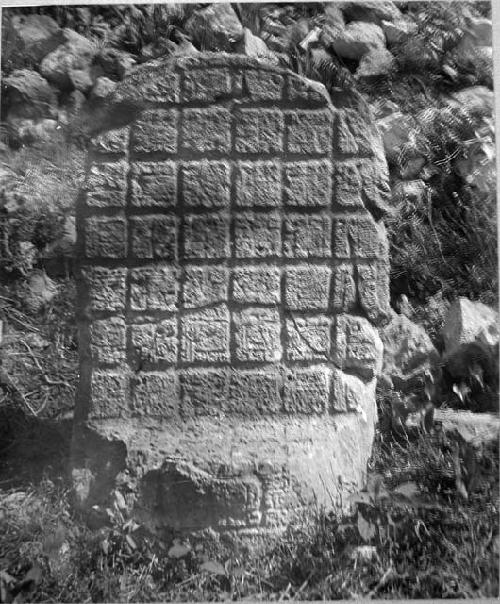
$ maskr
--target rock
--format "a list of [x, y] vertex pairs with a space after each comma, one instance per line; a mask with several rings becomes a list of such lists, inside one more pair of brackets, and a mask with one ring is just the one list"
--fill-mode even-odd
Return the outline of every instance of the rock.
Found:
[[90, 100], [95, 101], [101, 101], [109, 95], [115, 90], [117, 83], [113, 81], [108, 78], [103, 76], [103, 77], [98, 77], [90, 94]]
[[491, 484], [491, 463], [493, 458], [498, 456], [498, 444], [500, 433], [500, 419], [497, 413], [475, 413], [468, 411], [439, 408], [434, 411], [434, 433], [442, 447], [450, 449], [460, 460], [463, 495], [465, 500], [485, 482]]
[[397, 164], [402, 150], [410, 141], [410, 137], [411, 133], [415, 128], [413, 120], [410, 116], [402, 113], [398, 112], [391, 114], [384, 118], [377, 120], [377, 124], [381, 132], [384, 148], [388, 161]]
[[76, 225], [74, 216], [67, 216], [62, 226], [62, 232], [60, 237], [51, 243], [46, 245], [43, 251], [43, 259], [49, 259], [59, 257], [72, 257], [76, 240]]
[[423, 156], [418, 155], [414, 155], [407, 158], [403, 159], [398, 167], [398, 172], [400, 177], [405, 180], [411, 180], [415, 179], [420, 176], [427, 162]]
[[72, 30], [66, 28], [64, 31], [64, 38], [65, 42], [59, 46], [44, 58], [40, 66], [40, 70], [43, 76], [61, 90], [71, 90], [76, 88], [72, 80], [71, 73], [75, 70], [88, 71], [91, 65], [94, 56], [96, 52], [91, 42], [84, 37]]
[[482, 69], [484, 71], [486, 66], [493, 68], [493, 48], [490, 46], [482, 46], [474, 48], [474, 50], [463, 54], [463, 58], [464, 62], [465, 62]]
[[146, 45], [141, 48], [140, 61], [142, 63], [159, 58], [163, 56], [170, 56], [175, 54], [178, 49], [177, 44], [173, 41], [164, 37], [158, 37], [152, 42]]
[[93, 84], [93, 80], [89, 69], [77, 69], [73, 70], [70, 70], [68, 75], [74, 89], [82, 92], [86, 93], [92, 88]]
[[404, 399], [394, 399], [392, 407], [393, 415], [393, 428], [399, 431], [403, 428], [406, 433], [424, 427], [429, 431], [433, 431], [440, 445], [449, 445], [451, 440], [459, 444], [461, 456], [467, 458], [472, 453], [477, 459], [481, 458], [485, 447], [497, 443], [500, 435], [500, 420], [498, 413], [484, 412], [474, 412], [467, 410], [461, 410], [445, 408], [428, 408], [426, 426], [423, 425], [423, 417], [426, 413], [425, 406], [420, 402], [416, 401], [416, 397], [408, 397]]
[[388, 45], [392, 45], [400, 42], [413, 34], [417, 31], [417, 26], [415, 22], [409, 18], [401, 18], [393, 21], [381, 20], [381, 26], [385, 34]]
[[437, 176], [442, 173], [438, 166], [432, 164], [426, 163], [418, 175], [425, 182], [429, 182], [433, 177]]
[[63, 33], [55, 21], [46, 15], [31, 14], [33, 15], [16, 15], [6, 20], [6, 24], [2, 28], [2, 61], [4, 65], [10, 64], [14, 67], [24, 67], [28, 64], [36, 65], [48, 54], [60, 45], [63, 41]]
[[323, 28], [322, 41], [328, 48], [330, 45], [338, 56], [348, 59], [359, 60], [365, 55], [371, 51], [385, 48], [385, 37], [381, 28], [376, 24], [357, 21], [348, 24], [345, 28], [329, 27]]
[[256, 56], [254, 57], [264, 56], [269, 50], [267, 46], [263, 40], [259, 37], [253, 34], [249, 28], [245, 27], [243, 31], [243, 35], [238, 46], [238, 51], [248, 56]]
[[470, 19], [468, 26], [468, 33], [476, 38], [477, 46], [492, 46], [493, 42], [492, 40], [493, 24], [491, 19], [480, 17], [474, 17]]
[[38, 251], [35, 245], [29, 241], [19, 241], [19, 254], [22, 259], [22, 273], [25, 274], [29, 273], [33, 268], [38, 258]]
[[112, 48], [103, 48], [96, 56], [94, 60], [94, 65], [99, 66], [102, 70], [101, 76], [102, 75], [114, 80], [119, 80], [123, 78], [128, 71], [136, 65], [136, 61], [132, 55], [120, 50]]
[[0, 190], [2, 193], [7, 182], [11, 181], [12, 182], [16, 181], [17, 176], [16, 172], [9, 167], [5, 164], [0, 164]]
[[377, 121], [395, 113], [401, 112], [398, 105], [392, 101], [384, 99], [378, 99], [371, 103], [370, 106], [373, 113], [374, 119]]
[[413, 322], [403, 314], [394, 313], [391, 322], [379, 331], [384, 347], [384, 351], [381, 381], [390, 387], [393, 387], [403, 392], [409, 392], [417, 386], [421, 385], [421, 381], [426, 371], [430, 371], [438, 380], [439, 372], [440, 356], [424, 329]]
[[380, 25], [382, 21], [394, 21], [402, 18], [402, 14], [394, 2], [383, 0], [365, 0], [362, 2], [344, 2], [339, 4], [346, 21], [359, 21], [373, 23]]
[[279, 62], [275, 54], [271, 51], [263, 40], [259, 37], [253, 34], [248, 28], [244, 28], [243, 36], [238, 44], [237, 49], [238, 52], [247, 56], [255, 57], [269, 62], [273, 64], [277, 65]]
[[455, 393], [462, 384], [467, 393], [461, 403], [465, 402], [481, 409], [498, 408], [497, 394], [498, 390], [498, 357], [499, 345], [498, 312], [479, 302], [473, 302], [461, 296], [450, 306], [442, 331], [442, 336], [444, 344], [444, 351], [443, 360], [447, 374], [455, 385]]
[[321, 28], [317, 27], [317, 34], [312, 30], [310, 30], [309, 21], [304, 18], [300, 18], [290, 26], [288, 30], [288, 34], [289, 46], [293, 47], [300, 46], [302, 42], [304, 42], [309, 35], [311, 34], [313, 38], [317, 35], [317, 39], [319, 40], [319, 35], [321, 32]]
[[18, 174], [13, 170], [4, 164], [0, 164], [0, 213], [4, 215], [13, 214], [22, 208], [24, 201], [23, 197], [16, 192], [16, 189], [19, 184], [20, 179]]
[[86, 102], [86, 97], [80, 90], [74, 90], [69, 95], [64, 103], [59, 107], [58, 114], [58, 120], [60, 124], [67, 125], [79, 114]]
[[326, 3], [324, 13], [325, 20], [325, 24], [331, 27], [344, 28], [346, 24], [342, 11], [337, 4], [331, 3]]
[[473, 86], [459, 91], [451, 95], [451, 99], [448, 100], [448, 105], [462, 107], [466, 110], [474, 114], [488, 116], [492, 116], [494, 111], [494, 92], [485, 86]]
[[374, 77], [378, 77], [390, 74], [394, 68], [395, 62], [394, 55], [386, 49], [381, 48], [381, 49], [372, 50], [361, 58], [358, 68], [356, 72], [356, 77], [360, 79], [369, 79]]
[[118, 57], [116, 64], [117, 73], [119, 78], [122, 79], [135, 67], [137, 63], [134, 57], [123, 52], [122, 55]]
[[474, 413], [470, 411], [437, 408], [434, 413], [434, 423], [439, 422], [443, 430], [448, 437], [453, 437], [467, 444], [475, 446], [495, 441], [497, 441], [500, 435], [500, 419], [497, 414], [489, 413]]
[[458, 351], [463, 344], [478, 343], [488, 346], [492, 346], [497, 345], [499, 341], [498, 318], [498, 313], [491, 308], [479, 302], [474, 302], [464, 297], [460, 297], [451, 305], [442, 330], [442, 335], [445, 348], [445, 354], [450, 355]]
[[480, 80], [490, 88], [493, 88], [493, 50], [492, 46], [461, 46], [459, 45], [454, 54], [454, 59], [459, 74], [464, 76], [464, 82], [473, 84]]
[[288, 55], [289, 47], [286, 38], [270, 34], [263, 35], [263, 38], [266, 44], [271, 51], [277, 56], [282, 55], [288, 59]]
[[292, 18], [293, 7], [281, 5], [270, 5], [270, 10], [264, 7], [259, 11], [261, 26], [260, 35], [271, 49], [279, 52], [286, 50], [290, 36], [292, 30], [296, 24], [296, 18]]
[[114, 48], [107, 47], [102, 49], [96, 54], [93, 62], [94, 66], [98, 66], [102, 69], [103, 75], [112, 78], [117, 78], [116, 62], [119, 56], [121, 56], [122, 52]]
[[234, 45], [243, 37], [243, 28], [232, 6], [228, 3], [217, 3], [195, 11], [185, 24], [185, 29], [203, 50], [226, 51], [233, 49]]
[[45, 118], [36, 120], [21, 118], [15, 118], [13, 119], [8, 119], [8, 123], [12, 130], [12, 139], [14, 143], [22, 145], [26, 144], [30, 144], [38, 142], [46, 142], [53, 141], [58, 136], [59, 130], [59, 125], [57, 120]]
[[20, 293], [23, 303], [30, 312], [38, 312], [47, 304], [52, 301], [57, 294], [58, 290], [57, 284], [53, 280], [49, 278], [43, 270], [34, 270], [22, 287]]
[[440, 333], [449, 309], [451, 303], [444, 297], [441, 290], [427, 298], [424, 306], [421, 310], [425, 319], [428, 333], [436, 344], [440, 352], [442, 351], [442, 339]]
[[179, 56], [186, 56], [195, 55], [199, 53], [198, 49], [188, 40], [184, 40], [177, 44], [172, 54]]
[[455, 167], [457, 172], [468, 185], [475, 191], [485, 195], [491, 195], [496, 186], [496, 163], [495, 158], [496, 150], [494, 142], [483, 142], [472, 147], [467, 157], [460, 159], [455, 162]]
[[336, 39], [337, 37], [342, 35], [342, 31], [345, 29], [346, 25], [341, 11], [337, 5], [330, 3], [325, 6], [325, 21], [321, 31], [320, 40], [325, 49], [329, 47], [332, 39]]
[[469, 52], [474, 50], [479, 47], [492, 47], [492, 33], [493, 29], [492, 24], [492, 20], [480, 17], [481, 18], [471, 18], [468, 23], [466, 30], [456, 49], [459, 52]]
[[420, 36], [415, 36], [411, 35], [400, 40], [400, 46], [398, 50], [398, 57], [404, 57], [404, 69], [416, 70], [420, 73], [425, 73], [425, 70], [430, 69], [435, 70], [437, 66], [442, 63], [438, 49], [435, 45], [429, 44], [427, 40]]
[[428, 189], [424, 181], [420, 180], [414, 180], [410, 181], [399, 181], [395, 182], [392, 188], [393, 193], [392, 194], [393, 203], [398, 206], [409, 203], [421, 206], [427, 194]]
[[57, 114], [57, 97], [47, 81], [35, 71], [23, 69], [14, 71], [7, 77], [3, 81], [5, 89], [5, 94], [9, 108], [9, 116], [16, 118], [54, 118]]
[[74, 114], [78, 113], [82, 108], [86, 102], [86, 98], [84, 94], [79, 90], [75, 90], [70, 93], [68, 97], [67, 106], [70, 111]]

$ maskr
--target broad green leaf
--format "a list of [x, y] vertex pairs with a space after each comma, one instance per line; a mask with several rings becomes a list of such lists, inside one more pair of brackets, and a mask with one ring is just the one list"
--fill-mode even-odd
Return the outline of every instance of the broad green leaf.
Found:
[[376, 533], [376, 526], [372, 523], [366, 520], [358, 510], [357, 527], [358, 531], [362, 539], [366, 542], [371, 541], [374, 537]]

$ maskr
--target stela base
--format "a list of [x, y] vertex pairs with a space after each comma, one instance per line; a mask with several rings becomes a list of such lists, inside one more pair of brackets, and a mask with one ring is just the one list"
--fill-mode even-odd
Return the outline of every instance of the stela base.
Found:
[[[74, 443], [73, 480], [79, 505], [88, 510], [95, 505], [105, 506], [109, 501], [110, 485], [115, 485], [125, 497], [129, 513], [151, 531], [157, 533], [169, 529], [183, 533], [194, 533], [208, 529], [224, 533], [236, 531], [239, 535], [257, 536], [278, 532], [297, 519], [307, 507], [346, 510], [349, 493], [362, 488], [374, 433], [374, 409], [368, 410], [366, 414], [319, 417], [232, 421], [213, 419], [170, 424], [167, 432], [156, 423], [102, 422], [94, 429], [89, 425], [79, 431], [79, 436]], [[78, 458], [86, 460], [86, 468], [79, 467]]]

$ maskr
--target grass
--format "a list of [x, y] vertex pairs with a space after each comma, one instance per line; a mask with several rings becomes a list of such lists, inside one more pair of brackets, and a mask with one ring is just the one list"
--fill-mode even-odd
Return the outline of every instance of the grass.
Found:
[[[69, 143], [62, 138], [47, 144], [0, 152], [0, 170], [5, 173], [0, 189], [0, 278], [15, 277], [28, 274], [46, 247], [61, 239], [64, 234], [66, 218], [74, 216], [76, 195], [83, 183], [84, 173], [85, 151], [74, 144]], [[31, 246], [34, 256], [31, 262], [27, 261], [29, 255], [26, 250], [26, 246]]]
[[[0, 588], [2, 601], [21, 596], [31, 601], [103, 602], [308, 599], [493, 597], [498, 594], [498, 445], [491, 445], [482, 459], [481, 479], [465, 501], [459, 494], [453, 448], [424, 433], [405, 437], [391, 434], [387, 399], [380, 397], [380, 425], [370, 467], [370, 489], [358, 497], [351, 514], [339, 520], [321, 510], [311, 509], [302, 522], [289, 528], [279, 541], [256, 550], [209, 533], [197, 540], [175, 542], [150, 535], [121, 516], [119, 508], [111, 510], [110, 523], [101, 529], [89, 526], [72, 510], [70, 489], [65, 479], [77, 367], [72, 278], [58, 280], [59, 295], [37, 315], [24, 307], [22, 296], [15, 286], [20, 277], [0, 289], [0, 316], [5, 322], [3, 370], [9, 377], [11, 387], [0, 390]], [[66, 179], [65, 173], [81, 165], [79, 155], [52, 156], [46, 165], [51, 205], [59, 215], [72, 211], [72, 196], [82, 175], [75, 169], [75, 180]], [[9, 158], [9, 165], [21, 179], [23, 197], [32, 201], [44, 197], [39, 181], [28, 169], [42, 159], [39, 151], [26, 149]], [[482, 229], [471, 229], [476, 238]], [[427, 308], [423, 318], [431, 319]]]
[[[25, 147], [0, 154], [1, 167], [13, 173], [0, 194], [8, 219], [0, 223], [2, 238], [0, 269], [11, 276], [11, 284], [0, 288], [0, 318], [5, 324], [0, 386], [0, 601], [68, 602], [334, 599], [369, 598], [438, 598], [493, 597], [498, 595], [499, 534], [498, 517], [498, 442], [487, 446], [477, 470], [480, 479], [468, 485], [466, 499], [458, 479], [466, 460], [459, 458], [453, 445], [428, 434], [398, 435], [391, 433], [388, 400], [380, 395], [380, 424], [370, 466], [368, 489], [353, 500], [352, 513], [340, 519], [314, 508], [278, 540], [256, 550], [209, 532], [198, 539], [172, 541], [151, 535], [123, 516], [118, 502], [110, 512], [107, 527], [88, 526], [72, 509], [70, 488], [65, 479], [77, 368], [72, 279], [58, 280], [59, 295], [36, 316], [25, 308], [21, 291], [14, 286], [31, 272], [22, 243], [30, 243], [39, 251], [61, 238], [65, 218], [73, 215], [75, 195], [82, 183], [85, 152], [61, 139], [43, 147]], [[453, 175], [442, 169], [432, 183], [433, 205], [403, 209], [388, 227], [392, 243], [392, 279], [407, 275], [403, 290], [422, 302], [432, 294], [466, 295], [494, 304], [497, 293], [494, 196], [473, 194]], [[392, 99], [408, 114], [440, 105], [441, 94], [474, 84], [491, 85], [491, 65], [457, 57], [443, 36], [449, 26], [448, 5], [437, 3], [418, 35], [444, 47], [430, 67], [420, 60], [415, 63], [414, 41], [395, 50], [400, 68], [392, 77], [360, 88], [371, 102]], [[451, 122], [420, 124], [417, 140], [430, 163], [440, 162], [478, 138], [475, 133], [454, 131]], [[124, 33], [129, 50], [137, 50], [154, 35], [146, 26], [182, 28], [183, 14], [169, 15], [160, 11], [154, 18], [129, 21]], [[348, 68], [332, 61], [314, 75], [327, 83], [353, 83]], [[429, 301], [417, 317], [435, 336], [443, 319], [439, 302], [431, 315]], [[104, 22], [126, 22], [132, 7], [104, 14]], [[300, 50], [293, 54], [297, 40], [290, 36], [291, 60], [302, 70]], [[310, 19], [322, 19], [320, 5], [311, 5]], [[452, 78], [440, 69], [445, 62], [458, 71]], [[65, 19], [70, 13], [56, 6], [56, 18]]]
[[27, 311], [8, 287], [0, 291], [3, 312], [9, 328], [4, 337], [4, 367], [23, 395], [15, 397], [8, 390], [0, 400], [0, 586], [5, 600], [20, 593], [30, 602], [89, 602], [254, 600], [384, 598], [389, 599], [487, 597], [498, 595], [499, 530], [498, 521], [498, 442], [487, 446], [477, 471], [480, 478], [465, 500], [457, 487], [457, 471], [453, 445], [430, 434], [394, 434], [391, 429], [389, 395], [379, 392], [379, 428], [369, 468], [368, 490], [355, 498], [351, 515], [338, 519], [318, 509], [311, 509], [301, 523], [291, 526], [278, 542], [268, 542], [264, 549], [253, 549], [210, 532], [197, 539], [174, 541], [149, 534], [123, 516], [118, 503], [110, 512], [108, 526], [97, 528], [87, 524], [71, 507], [71, 490], [65, 479], [68, 460], [72, 407], [76, 374], [76, 353], [72, 281], [59, 281], [60, 293], [37, 317]]
[[[263, 547], [253, 548], [209, 532], [196, 539], [166, 541], [146, 533], [141, 527], [123, 517], [118, 503], [109, 512], [109, 525], [102, 528], [91, 528], [72, 511], [69, 487], [61, 478], [47, 477], [0, 491], [0, 575], [5, 591], [14, 595], [20, 591], [31, 601], [104, 602], [156, 601], [253, 600], [384, 598], [389, 599], [491, 597], [498, 595], [498, 443], [491, 444], [483, 459], [483, 478], [465, 501], [457, 491], [452, 447], [428, 434], [401, 437], [393, 436], [381, 421], [371, 461], [367, 492], [354, 496], [352, 514], [340, 519], [319, 510], [310, 510], [301, 522], [289, 528], [279, 541], [269, 542]], [[387, 411], [387, 402], [379, 400], [382, 419]]]
[[0, 380], [0, 414], [4, 411], [22, 410], [27, 416], [46, 419], [55, 418], [61, 419], [73, 411], [77, 376], [77, 356], [76, 325], [74, 319], [74, 282], [71, 278], [58, 281], [58, 290], [55, 296], [36, 316], [24, 306], [23, 289], [19, 293], [12, 287], [0, 286], [0, 317], [5, 319], [2, 345], [4, 378]]

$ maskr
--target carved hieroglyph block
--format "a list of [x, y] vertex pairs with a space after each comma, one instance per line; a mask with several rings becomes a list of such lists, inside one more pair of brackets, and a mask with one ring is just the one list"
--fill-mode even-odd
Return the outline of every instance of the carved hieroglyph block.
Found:
[[223, 306], [185, 314], [181, 318], [181, 360], [185, 363], [200, 363], [229, 361], [229, 311]]
[[160, 265], [146, 266], [129, 270], [129, 280], [130, 286], [129, 303], [131, 311], [173, 311], [176, 307], [179, 286], [178, 281], [178, 275], [176, 269], [170, 266]]
[[236, 354], [236, 360], [241, 362], [250, 361], [271, 362], [280, 360], [282, 355], [280, 342], [281, 324], [279, 314], [276, 309], [249, 308], [235, 314], [234, 320], [235, 328]]
[[175, 162], [169, 161], [162, 162], [146, 162], [136, 163], [131, 166], [131, 202], [133, 206], [142, 207], [147, 207], [174, 208], [177, 202], [177, 167]]

